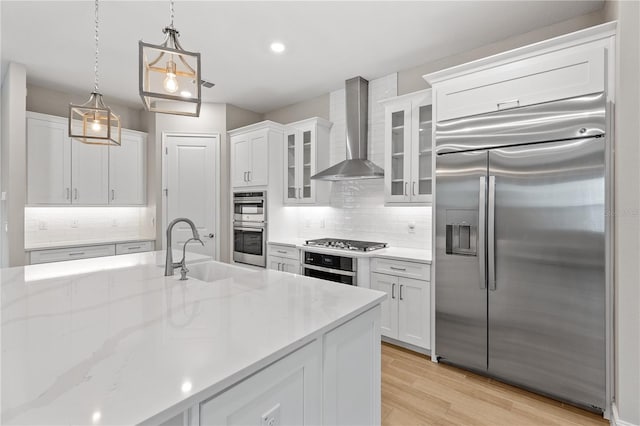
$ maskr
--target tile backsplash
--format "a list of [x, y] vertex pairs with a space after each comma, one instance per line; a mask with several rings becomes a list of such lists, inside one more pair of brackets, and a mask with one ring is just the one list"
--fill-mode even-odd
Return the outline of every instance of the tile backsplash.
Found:
[[[386, 242], [392, 246], [425, 249], [431, 249], [431, 206], [384, 206], [384, 183], [382, 179], [332, 182], [330, 206], [312, 206], [286, 207], [288, 217], [297, 225], [294, 229], [298, 238], [311, 238], [332, 237]], [[397, 95], [397, 75], [395, 73], [369, 82], [369, 125], [368, 156], [370, 160], [382, 167], [384, 166], [384, 108], [378, 101]], [[345, 90], [341, 89], [330, 93], [330, 119], [333, 123], [330, 138], [330, 153], [331, 165], [343, 160], [346, 156]]]
[[154, 211], [148, 207], [25, 207], [25, 247], [30, 247], [45, 244], [94, 242], [100, 240], [108, 241], [134, 239], [155, 238]]

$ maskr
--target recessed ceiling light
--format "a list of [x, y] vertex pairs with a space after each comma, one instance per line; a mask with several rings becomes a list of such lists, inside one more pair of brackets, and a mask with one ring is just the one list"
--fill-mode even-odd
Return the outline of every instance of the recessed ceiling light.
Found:
[[270, 46], [271, 50], [275, 53], [283, 53], [285, 50], [285, 46], [283, 43], [279, 42], [272, 42]]

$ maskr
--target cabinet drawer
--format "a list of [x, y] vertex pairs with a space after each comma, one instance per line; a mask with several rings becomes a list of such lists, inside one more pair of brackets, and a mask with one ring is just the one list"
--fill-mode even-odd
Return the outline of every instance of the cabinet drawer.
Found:
[[145, 241], [141, 242], [124, 243], [116, 244], [115, 253], [117, 255], [135, 253], [146, 252], [154, 250], [154, 242], [150, 241]]
[[605, 49], [603, 45], [594, 43], [523, 59], [452, 79], [437, 85], [437, 107], [436, 112], [438, 121], [480, 114], [515, 107], [530, 105], [604, 91], [605, 85]]
[[115, 255], [115, 245], [109, 245], [88, 246], [60, 249], [42, 250], [32, 251], [30, 257], [30, 264], [37, 264], [62, 261], [89, 258], [108, 256], [112, 256]]
[[410, 278], [427, 281], [430, 281], [430, 268], [428, 264], [395, 260], [380, 258], [373, 258], [371, 264], [371, 271], [374, 272]]
[[292, 259], [299, 261], [300, 259], [299, 252], [299, 248], [295, 247], [281, 245], [277, 245], [269, 244], [269, 255]]

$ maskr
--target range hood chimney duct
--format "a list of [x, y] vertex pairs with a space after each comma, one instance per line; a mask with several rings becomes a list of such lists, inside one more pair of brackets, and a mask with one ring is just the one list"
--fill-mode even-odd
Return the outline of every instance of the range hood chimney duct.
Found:
[[346, 81], [346, 155], [347, 159], [311, 177], [311, 179], [336, 181], [380, 178], [384, 178], [384, 170], [367, 159], [368, 108], [368, 81], [359, 76]]

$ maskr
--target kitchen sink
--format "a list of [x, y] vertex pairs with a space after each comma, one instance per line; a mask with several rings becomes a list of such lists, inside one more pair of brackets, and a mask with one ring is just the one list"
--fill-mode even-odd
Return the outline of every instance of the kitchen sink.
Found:
[[206, 282], [213, 282], [235, 277], [242, 273], [254, 273], [254, 271], [250, 271], [246, 269], [231, 265], [217, 262], [208, 261], [189, 265], [187, 265], [188, 270], [187, 277]]

